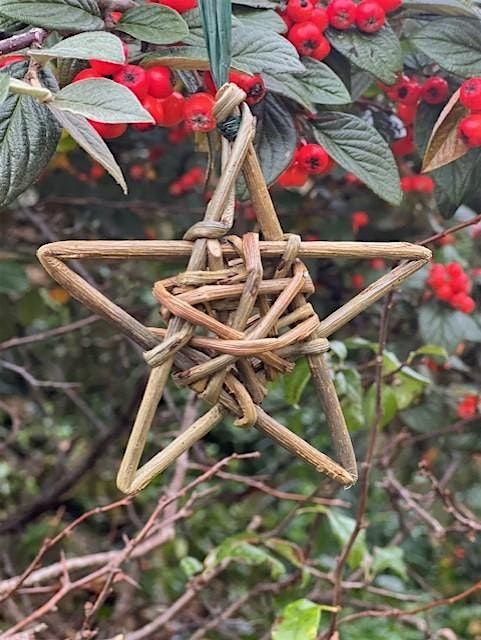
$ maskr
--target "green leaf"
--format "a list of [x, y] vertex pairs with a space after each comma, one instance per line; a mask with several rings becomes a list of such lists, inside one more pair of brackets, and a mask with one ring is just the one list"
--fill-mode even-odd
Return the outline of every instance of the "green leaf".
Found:
[[433, 129], [437, 121], [442, 110], [442, 105], [430, 105], [421, 100], [418, 108], [416, 118], [414, 125], [414, 134], [416, 146], [421, 159], [423, 157], [430, 137]]
[[95, 78], [78, 81], [63, 88], [55, 97], [51, 104], [61, 110], [82, 115], [87, 118], [100, 122], [111, 123], [133, 123], [140, 122], [153, 123], [152, 117], [143, 107], [135, 95], [126, 87], [106, 78]]
[[116, 25], [116, 29], [126, 33], [139, 40], [159, 45], [172, 43], [184, 40], [190, 32], [185, 21], [177, 12], [170, 8], [159, 4], [144, 4], [127, 10]]
[[285, 22], [277, 12], [272, 10], [264, 11], [254, 11], [245, 7], [245, 9], [236, 10], [235, 17], [239, 19], [244, 26], [259, 28], [271, 32], [284, 33], [287, 29]]
[[481, 20], [473, 18], [452, 17], [433, 20], [410, 36], [410, 41], [416, 48], [449, 72], [465, 77], [481, 75]]
[[5, 294], [21, 294], [29, 289], [29, 283], [25, 269], [18, 262], [8, 261], [0, 261], [0, 293]]
[[201, 562], [196, 558], [191, 556], [187, 556], [182, 558], [180, 562], [181, 568], [184, 572], [188, 579], [189, 578], [202, 572], [203, 566]]
[[425, 304], [420, 308], [418, 317], [419, 321], [419, 330], [424, 341], [444, 347], [448, 353], [452, 353], [460, 343], [468, 340], [476, 342], [481, 342], [481, 328], [473, 318], [473, 317], [460, 312], [449, 309], [443, 305], [433, 304]]
[[315, 640], [317, 636], [317, 632], [321, 618], [321, 606], [307, 599], [300, 599], [288, 604], [282, 611], [281, 615], [275, 622], [272, 628], [272, 640]]
[[270, 538], [265, 539], [266, 546], [277, 553], [279, 555], [287, 560], [294, 566], [298, 568], [304, 568], [304, 560], [305, 562], [304, 554], [301, 547], [288, 540], [277, 538]]
[[29, 49], [28, 54], [33, 57], [45, 58], [80, 59], [90, 60], [94, 54], [96, 59], [111, 62], [124, 63], [124, 53], [121, 40], [116, 36], [110, 33], [102, 31], [96, 31], [85, 33], [77, 34], [64, 39], [51, 47], [42, 49]]
[[[381, 399], [382, 413], [380, 425], [382, 427], [386, 425], [394, 418], [398, 411], [398, 406], [396, 398], [396, 391], [391, 386], [383, 385], [381, 395]], [[363, 400], [363, 406], [366, 422], [369, 426], [374, 420], [375, 416], [376, 394], [376, 385], [372, 384], [366, 393]]]
[[[335, 510], [328, 510], [327, 513], [328, 520], [332, 531], [340, 546], [344, 547], [350, 538], [356, 526], [356, 521], [352, 518], [341, 513]], [[353, 570], [359, 567], [368, 553], [365, 538], [365, 530], [362, 530], [356, 538], [348, 557], [348, 565]]]
[[103, 29], [104, 23], [101, 17], [98, 3], [94, 0], [1, 0], [1, 14], [13, 20], [18, 20], [34, 26], [50, 29], [57, 29], [61, 31], [73, 32], [97, 30]]
[[407, 568], [404, 559], [404, 552], [400, 547], [394, 546], [388, 546], [383, 548], [375, 547], [371, 569], [374, 575], [375, 576], [388, 570], [398, 575], [402, 580], [407, 581]]
[[352, 431], [365, 427], [366, 423], [366, 419], [363, 406], [363, 388], [361, 375], [354, 367], [343, 370], [344, 379], [346, 386], [345, 395], [342, 399], [341, 404], [348, 428]]
[[403, 17], [410, 15], [418, 18], [420, 13], [436, 14], [458, 16], [477, 16], [475, 7], [465, 2], [461, 2], [457, 0], [403, 0], [401, 9]]
[[375, 34], [364, 34], [357, 30], [340, 31], [331, 28], [326, 31], [326, 36], [334, 48], [342, 54], [352, 63], [359, 68], [369, 72], [377, 78], [388, 84], [394, 83], [396, 76], [402, 68], [403, 57], [399, 40], [393, 30], [387, 25]]
[[418, 406], [414, 407], [402, 412], [401, 417], [404, 423], [416, 432], [425, 433], [433, 430], [433, 423], [438, 428], [442, 428], [452, 423], [452, 417], [447, 409], [443, 395], [433, 390], [433, 392], [428, 393], [424, 402]]
[[227, 82], [232, 58], [232, 7], [231, 2], [217, 2], [217, 0], [199, 0], [199, 8], [202, 21], [203, 31], [204, 37], [207, 47], [209, 61], [212, 74], [215, 84], [219, 88]]
[[264, 9], [273, 9], [277, 8], [278, 4], [273, 0], [232, 0], [233, 5], [240, 5], [249, 7], [253, 8]]
[[414, 357], [421, 356], [439, 357], [444, 360], [448, 360], [448, 354], [445, 348], [441, 346], [432, 344], [427, 344], [420, 347], [410, 354], [409, 360], [411, 361]]
[[271, 577], [275, 579], [280, 577], [285, 574], [286, 570], [283, 564], [263, 548], [252, 544], [244, 540], [233, 537], [225, 540], [219, 547], [216, 553], [216, 559], [217, 563], [225, 559], [237, 560], [244, 564], [251, 566], [258, 566], [266, 563], [270, 568]]
[[431, 175], [434, 179], [436, 183], [436, 189], [435, 194], [439, 209], [443, 216], [449, 218], [454, 214], [459, 206], [467, 201], [477, 193], [481, 176], [481, 149], [473, 149], [458, 160], [433, 171]]
[[[0, 106], [0, 206], [5, 206], [11, 202], [31, 185], [45, 168], [55, 151], [60, 135], [60, 128], [46, 106], [30, 96], [10, 94]], [[23, 63], [9, 65], [9, 74], [18, 79], [23, 78], [27, 69], [27, 65]], [[41, 71], [40, 80], [50, 89], [56, 87], [51, 75]]]
[[328, 152], [345, 170], [353, 173], [369, 187], [376, 194], [390, 203], [396, 205], [400, 203], [402, 199], [397, 165], [388, 144], [376, 130], [359, 117], [347, 113], [337, 112], [323, 112], [314, 123], [314, 134], [318, 142], [325, 147]]
[[273, 73], [292, 72], [299, 72], [305, 70], [299, 59], [298, 53], [290, 42], [280, 34], [249, 26], [234, 27], [232, 34], [232, 64], [236, 68], [240, 65], [251, 73], [269, 72]]
[[6, 100], [9, 94], [10, 77], [6, 74], [2, 73], [0, 73], [0, 105]]
[[60, 110], [51, 105], [48, 105], [51, 111], [61, 126], [66, 130], [79, 146], [83, 149], [96, 161], [104, 167], [107, 171], [121, 187], [125, 194], [127, 193], [127, 186], [122, 171], [104, 140], [83, 116], [65, 111]]
[[291, 406], [298, 406], [303, 392], [311, 376], [308, 364], [306, 359], [302, 359], [297, 362], [293, 371], [283, 378], [284, 396], [285, 401]]
[[342, 81], [336, 73], [329, 67], [325, 63], [317, 61], [311, 58], [306, 58], [302, 60], [306, 68], [306, 72], [298, 76], [300, 81], [305, 84], [310, 96], [311, 101], [315, 104], [333, 105], [346, 104], [351, 102], [351, 98], [347, 89]]
[[297, 134], [292, 115], [281, 99], [268, 93], [262, 102], [262, 111], [259, 117], [259, 123], [255, 141], [255, 145], [264, 177], [268, 185], [272, 184], [288, 166], [294, 154], [297, 142]]

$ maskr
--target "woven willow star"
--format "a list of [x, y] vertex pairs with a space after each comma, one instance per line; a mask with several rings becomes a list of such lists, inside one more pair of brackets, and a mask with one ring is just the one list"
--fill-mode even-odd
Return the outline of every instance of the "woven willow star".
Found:
[[[324, 354], [329, 348], [328, 337], [428, 262], [432, 256], [428, 249], [406, 243], [304, 242], [296, 235], [285, 235], [281, 228], [253, 146], [254, 120], [248, 108], [242, 103], [245, 96], [235, 85], [227, 85], [218, 92], [215, 112], [219, 123], [240, 106], [241, 122], [235, 142], [222, 141], [222, 173], [203, 220], [192, 227], [181, 241], [66, 241], [44, 245], [38, 252], [39, 259], [51, 276], [75, 298], [142, 347], [151, 372], [117, 477], [117, 487], [126, 494], [139, 491], [230, 413], [239, 427], [254, 427], [321, 472], [345, 486], [351, 486], [357, 479], [356, 461], [350, 438]], [[189, 258], [186, 270], [174, 277], [155, 283], [153, 291], [167, 325], [166, 329], [145, 327], [67, 266], [68, 260], [106, 260], [151, 259], [170, 261], [175, 258]], [[338, 462], [316, 449], [265, 412], [261, 405], [266, 393], [266, 382], [291, 370], [298, 357], [307, 357], [317, 394], [325, 412]], [[403, 262], [321, 321], [306, 298], [315, 290], [301, 258], [338, 258], [385, 258]], [[147, 437], [170, 374], [178, 385], [190, 387], [213, 407], [139, 469]], [[247, 233], [241, 238], [228, 234], [233, 224], [235, 183], [242, 170], [264, 240], [255, 233]]]

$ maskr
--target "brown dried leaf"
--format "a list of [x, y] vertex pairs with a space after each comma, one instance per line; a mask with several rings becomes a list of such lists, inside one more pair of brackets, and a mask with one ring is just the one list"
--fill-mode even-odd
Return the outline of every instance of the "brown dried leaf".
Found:
[[428, 172], [441, 167], [454, 161], [465, 155], [469, 150], [469, 148], [458, 134], [458, 127], [461, 120], [467, 115], [467, 111], [463, 105], [459, 102], [459, 89], [452, 96], [442, 111], [434, 127], [427, 145], [423, 160], [422, 172]]

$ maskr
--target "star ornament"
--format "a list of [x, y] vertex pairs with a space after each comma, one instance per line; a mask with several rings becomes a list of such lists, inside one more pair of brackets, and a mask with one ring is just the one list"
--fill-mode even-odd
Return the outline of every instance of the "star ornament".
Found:
[[[330, 347], [327, 338], [427, 263], [432, 255], [428, 249], [406, 243], [334, 242], [303, 242], [298, 235], [283, 234], [253, 146], [255, 122], [244, 101], [245, 94], [233, 85], [226, 85], [217, 94], [216, 115], [219, 123], [240, 110], [241, 117], [238, 135], [232, 143], [222, 138], [222, 173], [203, 220], [192, 226], [181, 241], [63, 241], [45, 245], [38, 250], [39, 260], [50, 275], [71, 295], [139, 345], [151, 370], [117, 477], [117, 488], [126, 493], [138, 492], [229, 414], [235, 417], [235, 425], [240, 428], [255, 428], [316, 469], [347, 488], [357, 480], [356, 460], [342, 411], [324, 355]], [[153, 291], [167, 328], [146, 327], [68, 267], [68, 260], [103, 260], [153, 259], [169, 261], [187, 258], [186, 269], [174, 277], [155, 283]], [[296, 359], [307, 358], [317, 396], [326, 416], [337, 461], [321, 452], [269, 415], [261, 406], [267, 392], [266, 383], [292, 370]], [[315, 290], [302, 258], [390, 259], [401, 263], [321, 321], [307, 299]], [[157, 454], [140, 466], [145, 444], [167, 381], [171, 375], [177, 385], [192, 388], [211, 408]], [[234, 221], [235, 182], [242, 171], [262, 235], [250, 232], [241, 237], [229, 235]]]

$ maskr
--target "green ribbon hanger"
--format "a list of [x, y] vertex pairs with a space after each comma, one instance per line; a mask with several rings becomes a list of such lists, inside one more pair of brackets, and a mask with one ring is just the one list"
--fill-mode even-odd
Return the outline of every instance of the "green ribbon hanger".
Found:
[[215, 85], [219, 88], [228, 81], [229, 70], [231, 65], [232, 50], [232, 9], [231, 0], [199, 0], [199, 7], [202, 20], [204, 35], [206, 42], [209, 61]]

